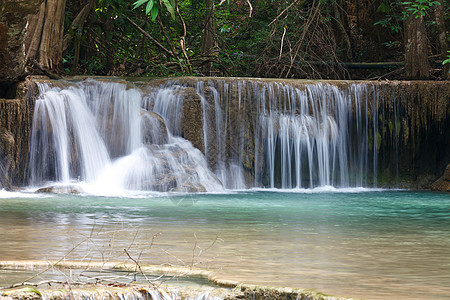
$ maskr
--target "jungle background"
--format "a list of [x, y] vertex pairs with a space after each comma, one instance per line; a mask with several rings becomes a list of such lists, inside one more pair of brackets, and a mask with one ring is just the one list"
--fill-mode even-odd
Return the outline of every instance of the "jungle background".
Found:
[[163, 77], [185, 75], [328, 79], [446, 79], [450, 63], [448, 47], [450, 22], [449, 0], [432, 1], [428, 0], [401, 1], [369, 0], [221, 0], [99, 0], [44, 0], [41, 5], [38, 14], [28, 17], [28, 26], [25, 42], [26, 57], [31, 75], [47, 71], [61, 75], [80, 75], [139, 76]]

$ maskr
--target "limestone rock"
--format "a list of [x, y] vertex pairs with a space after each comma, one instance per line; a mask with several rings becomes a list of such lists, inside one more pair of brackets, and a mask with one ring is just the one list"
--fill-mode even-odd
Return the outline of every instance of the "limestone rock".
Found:
[[442, 177], [441, 177], [431, 185], [432, 190], [444, 192], [450, 192], [450, 163], [449, 163], [446, 168]]
[[162, 145], [168, 143], [168, 133], [166, 125], [163, 118], [159, 115], [153, 112], [150, 112], [145, 110], [141, 110], [141, 114], [142, 118], [141, 125], [142, 135], [144, 144], [148, 145], [149, 144], [153, 144]]
[[73, 185], [66, 185], [62, 186], [50, 186], [41, 188], [36, 191], [36, 193], [43, 193], [62, 194], [79, 194], [83, 192], [83, 191], [80, 187]]
[[183, 120], [182, 124], [183, 128], [184, 138], [188, 140], [192, 143], [194, 147], [198, 149], [204, 153], [203, 128], [202, 108], [201, 99], [194, 88], [186, 88], [184, 94], [185, 98], [183, 108]]

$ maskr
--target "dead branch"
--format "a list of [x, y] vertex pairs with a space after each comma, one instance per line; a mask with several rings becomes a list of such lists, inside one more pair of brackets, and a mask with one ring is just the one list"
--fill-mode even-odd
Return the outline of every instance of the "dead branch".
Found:
[[38, 63], [36, 59], [30, 59], [29, 62], [30, 67], [38, 70], [50, 78], [56, 80], [62, 79], [62, 76], [59, 75], [48, 70], [44, 68]]
[[267, 25], [269, 26], [271, 25], [276, 21], [288, 10], [296, 3], [300, 0], [296, 0], [294, 1], [287, 7], [274, 19]]
[[281, 40], [280, 47], [279, 59], [277, 60], [281, 60], [282, 53], [283, 49], [284, 40], [286, 33], [287, 30], [286, 27], [285, 25], [283, 33]]
[[127, 250], [128, 249], [123, 249], [126, 254], [127, 254], [128, 258], [134, 262], [138, 268], [141, 273], [144, 277], [148, 283], [154, 285], [154, 281], [153, 283], [147, 276], [143, 270], [141, 266], [138, 261], [133, 258], [129, 253]]
[[253, 17], [252, 16], [253, 7], [249, 0], [247, 0], [247, 4], [249, 5], [249, 18]]
[[128, 17], [125, 16], [125, 20], [126, 18], [129, 22], [149, 39], [154, 43], [167, 54], [171, 57], [176, 58], [175, 54], [167, 49], [155, 39], [148, 33]]
[[44, 280], [46, 281], [35, 282], [37, 283], [27, 282], [26, 281], [19, 283], [13, 284], [7, 287], [0, 287], [0, 290], [5, 289], [11, 289], [24, 286], [37, 286], [35, 287], [42, 285], [51, 285], [52, 283], [55, 284], [66, 284], [66, 282], [63, 282], [55, 280]]
[[184, 57], [186, 61], [186, 65], [188, 73], [191, 74], [192, 74], [192, 67], [190, 63], [189, 58], [186, 52], [186, 36], [187, 34], [186, 25], [182, 16], [180, 13], [177, 0], [176, 2], [175, 0], [175, 10], [182, 24], [183, 30], [183, 34], [181, 38], [180, 39], [180, 47]]

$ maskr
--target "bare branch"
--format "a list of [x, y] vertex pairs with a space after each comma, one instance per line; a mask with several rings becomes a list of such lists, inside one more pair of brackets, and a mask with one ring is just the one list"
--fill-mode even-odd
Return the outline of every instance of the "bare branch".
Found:
[[253, 17], [252, 16], [253, 7], [249, 0], [247, 0], [247, 4], [249, 5], [249, 18]]
[[267, 25], [269, 26], [271, 25], [276, 21], [290, 8], [300, 0], [296, 0], [293, 2], [287, 7], [273, 20]]

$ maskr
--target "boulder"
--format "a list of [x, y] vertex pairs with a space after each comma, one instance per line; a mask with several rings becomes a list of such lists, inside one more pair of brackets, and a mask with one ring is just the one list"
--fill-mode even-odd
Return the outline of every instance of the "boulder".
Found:
[[57, 185], [53, 186], [50, 186], [41, 188], [36, 191], [36, 193], [42, 193], [61, 194], [79, 194], [83, 192], [83, 191], [79, 186], [71, 185]]
[[431, 185], [431, 189], [435, 191], [448, 192], [450, 192], [450, 163], [449, 163], [446, 168], [443, 175], [436, 181]]

